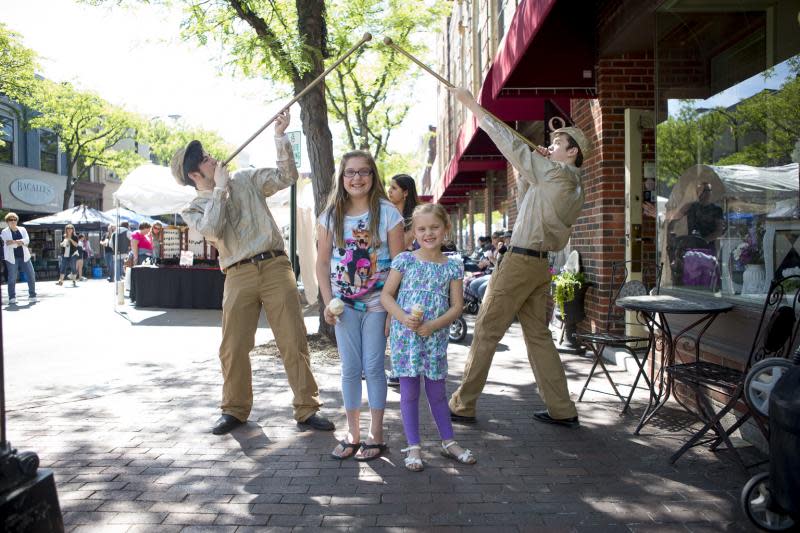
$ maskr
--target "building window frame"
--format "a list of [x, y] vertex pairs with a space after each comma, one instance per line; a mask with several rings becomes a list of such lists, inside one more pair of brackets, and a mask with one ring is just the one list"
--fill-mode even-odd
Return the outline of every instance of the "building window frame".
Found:
[[[1, 107], [0, 110], [0, 124], [5, 123], [10, 123], [11, 133], [11, 141], [6, 140], [6, 143], [10, 142], [11, 146], [10, 149], [5, 146], [2, 148], [0, 153], [6, 152], [10, 152], [11, 160], [0, 159], [0, 163], [15, 165], [17, 164], [17, 148], [18, 144], [17, 125], [17, 120], [9, 113], [5, 113]], [[0, 126], [0, 131], [5, 131], [5, 126]]]
[[[40, 156], [39, 169], [45, 172], [50, 172], [55, 174], [59, 174], [61, 165], [60, 160], [61, 151], [58, 142], [58, 135], [54, 132], [50, 130], [39, 130], [39, 154]], [[49, 151], [45, 152], [45, 144], [43, 141], [45, 137], [51, 135], [55, 138], [49, 144], [55, 143], [55, 153]], [[54, 158], [54, 168], [45, 168], [45, 154], [52, 155]]]

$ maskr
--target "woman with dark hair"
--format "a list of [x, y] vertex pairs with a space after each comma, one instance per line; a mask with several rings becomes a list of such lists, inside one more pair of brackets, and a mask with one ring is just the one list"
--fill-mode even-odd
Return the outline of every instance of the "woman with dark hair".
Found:
[[134, 265], [141, 265], [148, 257], [152, 258], [153, 254], [153, 246], [150, 234], [151, 228], [150, 224], [146, 222], [142, 222], [139, 226], [138, 230], [131, 235], [131, 248], [133, 253]]
[[404, 249], [409, 250], [413, 250], [412, 244], [414, 239], [411, 227], [411, 217], [414, 210], [419, 202], [414, 179], [410, 176], [406, 174], [397, 174], [391, 178], [387, 195], [390, 201], [401, 213], [404, 219]]

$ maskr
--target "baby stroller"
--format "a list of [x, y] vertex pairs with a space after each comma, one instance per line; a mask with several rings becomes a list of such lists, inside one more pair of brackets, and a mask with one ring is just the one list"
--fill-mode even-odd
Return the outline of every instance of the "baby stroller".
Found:
[[765, 531], [800, 531], [800, 457], [797, 453], [800, 447], [800, 354], [800, 349], [794, 353], [793, 362], [780, 358], [767, 358], [752, 367], [745, 379], [745, 395], [747, 403], [759, 414], [769, 418], [770, 467], [768, 472], [762, 472], [751, 478], [742, 490], [740, 501], [744, 513], [753, 524]]

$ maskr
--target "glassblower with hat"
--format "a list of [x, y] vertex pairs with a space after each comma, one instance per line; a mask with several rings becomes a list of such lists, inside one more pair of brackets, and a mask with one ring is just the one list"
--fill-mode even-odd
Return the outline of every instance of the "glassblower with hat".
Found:
[[198, 195], [181, 214], [187, 225], [200, 233], [215, 246], [219, 254], [220, 267], [226, 274], [223, 293], [222, 340], [219, 351], [223, 377], [221, 415], [211, 430], [215, 434], [225, 434], [247, 421], [253, 404], [252, 377], [249, 354], [254, 345], [259, 316], [263, 307], [279, 348], [289, 384], [293, 392], [294, 417], [300, 426], [327, 431], [333, 430], [335, 425], [317, 413], [321, 406], [318, 387], [311, 371], [306, 335], [294, 273], [285, 252], [282, 235], [266, 204], [265, 198], [295, 183], [298, 175], [291, 146], [285, 131], [291, 120], [287, 110], [275, 118], [275, 141], [277, 149], [277, 168], [241, 169], [230, 176], [225, 166], [206, 153], [198, 140], [175, 152], [171, 164], [172, 174], [180, 185], [195, 186]]
[[551, 279], [547, 252], [561, 250], [568, 243], [572, 226], [579, 215], [584, 201], [584, 189], [579, 168], [590, 151], [590, 145], [584, 133], [577, 127], [561, 128], [553, 132], [550, 146], [532, 148], [511, 131], [509, 127], [486, 112], [466, 89], [455, 87], [448, 90], [479, 119], [479, 124], [519, 174], [517, 180], [517, 202], [518, 214], [508, 248], [500, 268], [495, 271], [476, 320], [474, 336], [461, 384], [449, 401], [451, 417], [455, 422], [475, 422], [477, 401], [485, 385], [496, 347], [515, 317], [520, 318], [530, 363], [541, 395], [548, 410], [533, 413], [536, 420], [572, 428], [579, 426], [576, 408], [569, 395], [565, 373], [547, 325], [546, 315]]

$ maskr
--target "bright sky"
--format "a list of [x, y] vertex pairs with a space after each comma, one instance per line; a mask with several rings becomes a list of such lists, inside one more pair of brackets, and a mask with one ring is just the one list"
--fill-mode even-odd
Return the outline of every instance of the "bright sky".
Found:
[[[188, 123], [216, 131], [232, 145], [237, 146], [249, 137], [292, 97], [287, 87], [274, 87], [268, 81], [234, 78], [230, 72], [220, 73], [217, 57], [220, 53], [218, 44], [201, 47], [182, 41], [179, 35], [180, 11], [153, 6], [130, 9], [85, 6], [68, 0], [2, 0], [1, 21], [22, 36], [24, 44], [40, 55], [41, 75], [55, 81], [71, 81], [82, 89], [94, 91], [110, 102], [148, 117], [179, 115]], [[419, 95], [403, 127], [393, 133], [390, 142], [391, 149], [405, 152], [415, 150], [429, 123], [435, 123], [436, 111], [435, 81], [425, 75], [409, 93]], [[242, 161], [258, 166], [274, 164], [274, 148], [270, 129], [250, 144]], [[289, 130], [300, 130], [300, 108], [294, 105]], [[331, 122], [336, 152], [341, 129]], [[306, 149], [304, 145], [302, 171], [308, 168]]]

